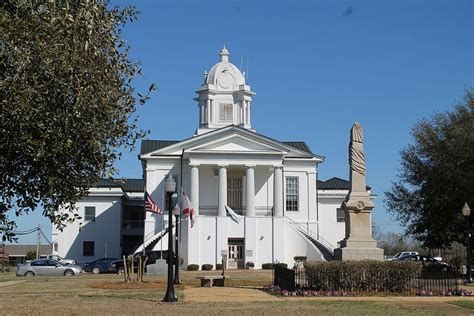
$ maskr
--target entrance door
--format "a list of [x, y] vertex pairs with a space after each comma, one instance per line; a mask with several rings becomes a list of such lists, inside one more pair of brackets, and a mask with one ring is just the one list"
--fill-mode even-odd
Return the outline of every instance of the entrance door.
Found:
[[243, 269], [244, 267], [244, 239], [242, 238], [229, 238], [228, 241], [228, 259], [227, 263], [228, 265], [228, 269]]
[[228, 206], [238, 214], [243, 216], [242, 201], [242, 179], [240, 176], [239, 178], [235, 177], [229, 177], [227, 181], [227, 202]]

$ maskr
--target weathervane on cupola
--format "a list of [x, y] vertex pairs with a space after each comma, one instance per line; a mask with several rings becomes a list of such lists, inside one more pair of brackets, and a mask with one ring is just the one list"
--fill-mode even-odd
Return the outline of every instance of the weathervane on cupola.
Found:
[[230, 125], [236, 125], [253, 131], [251, 124], [251, 111], [252, 97], [256, 94], [251, 91], [251, 87], [247, 85], [245, 77], [239, 69], [233, 64], [229, 62], [230, 51], [224, 45], [219, 54], [221, 61], [213, 66], [209, 71], [204, 71], [204, 82], [196, 93], [199, 95], [193, 100], [197, 101], [199, 110], [199, 127], [196, 131], [195, 136]]

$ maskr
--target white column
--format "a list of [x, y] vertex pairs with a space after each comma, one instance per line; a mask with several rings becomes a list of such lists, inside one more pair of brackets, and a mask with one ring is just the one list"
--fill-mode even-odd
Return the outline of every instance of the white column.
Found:
[[207, 101], [207, 123], [209, 124], [211, 121], [211, 103], [209, 99]]
[[226, 212], [225, 207], [227, 204], [227, 168], [226, 170], [227, 165], [220, 165], [218, 166], [219, 170], [219, 177], [218, 184], [219, 182], [218, 195], [218, 216], [222, 217], [226, 217]]
[[246, 191], [247, 189], [246, 196], [246, 211], [245, 215], [248, 217], [255, 217], [255, 190], [254, 169], [255, 165], [246, 165]]
[[251, 103], [249, 100], [247, 103], [248, 110], [247, 108], [248, 114], [248, 125], [251, 125]]
[[274, 166], [274, 216], [277, 217], [283, 217], [283, 191], [282, 186], [283, 188], [282, 170], [282, 166]]
[[190, 164], [191, 170], [191, 186], [190, 190], [191, 196], [191, 202], [195, 210], [195, 214], [199, 216], [199, 169], [197, 164]]

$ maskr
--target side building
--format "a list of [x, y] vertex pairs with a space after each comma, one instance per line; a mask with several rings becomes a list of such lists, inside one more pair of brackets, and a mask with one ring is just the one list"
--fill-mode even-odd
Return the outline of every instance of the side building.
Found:
[[133, 251], [137, 246], [143, 242], [144, 230], [144, 179], [103, 179], [89, 190], [88, 196], [79, 201], [76, 206], [76, 211], [82, 219], [68, 224], [61, 232], [53, 226], [52, 236], [53, 254], [57, 254], [64, 258], [73, 258], [79, 263], [84, 263], [102, 257], [114, 257], [118, 258]]

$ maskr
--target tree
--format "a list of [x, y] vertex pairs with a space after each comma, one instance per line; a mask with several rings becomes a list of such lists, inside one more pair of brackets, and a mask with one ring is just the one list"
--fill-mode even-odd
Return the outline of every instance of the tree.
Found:
[[[0, 196], [0, 217], [3, 221], [0, 231], [3, 240], [14, 238], [15, 217], [6, 212], [12, 209], [18, 217], [42, 206], [44, 214], [59, 228], [78, 216], [74, 211], [74, 205], [100, 177], [111, 175], [115, 172], [113, 166], [123, 150], [133, 149], [137, 140], [147, 133], [137, 128], [136, 102], [144, 103], [155, 86], [151, 85], [149, 91], [144, 95], [135, 96], [132, 80], [141, 72], [140, 63], [129, 60], [129, 47], [120, 36], [125, 23], [136, 19], [138, 13], [134, 7], [110, 8], [106, 0], [75, 1], [71, 0], [30, 1], [24, 0], [3, 0], [0, 5]], [[61, 215], [58, 211], [58, 206], [64, 206], [70, 211]]]
[[455, 106], [453, 110], [445, 113], [437, 113], [433, 117], [422, 120], [414, 126], [412, 132], [414, 143], [401, 150], [401, 167], [397, 181], [393, 183], [389, 191], [385, 192], [386, 198], [385, 203], [388, 210], [400, 221], [406, 225], [406, 232], [421, 242], [427, 248], [438, 248], [449, 246], [455, 241], [465, 244], [466, 230], [461, 210], [465, 202], [472, 206], [474, 205], [474, 90], [467, 90], [462, 103]]
[[25, 260], [35, 260], [37, 255], [36, 252], [37, 251], [29, 251], [26, 253]]

